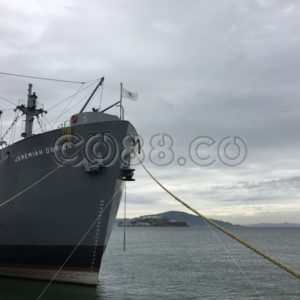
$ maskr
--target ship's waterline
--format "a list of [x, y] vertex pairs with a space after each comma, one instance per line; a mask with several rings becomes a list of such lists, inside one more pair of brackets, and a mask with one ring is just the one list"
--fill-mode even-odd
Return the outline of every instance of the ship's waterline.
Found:
[[1, 267], [0, 272], [0, 276], [11, 277], [15, 277], [27, 279], [44, 280], [48, 281], [53, 279], [57, 282], [61, 282], [81, 284], [88, 285], [97, 285], [98, 279], [99, 274], [97, 270], [93, 271], [89, 270], [83, 271], [85, 270], [76, 271], [78, 270], [66, 269], [61, 270], [51, 269], [46, 269], [32, 268], [25, 266], [27, 267]]

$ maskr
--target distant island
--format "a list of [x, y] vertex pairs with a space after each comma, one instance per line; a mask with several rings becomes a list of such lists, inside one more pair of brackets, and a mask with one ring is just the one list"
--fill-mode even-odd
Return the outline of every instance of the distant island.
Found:
[[[151, 215], [147, 216], [143, 216], [129, 220], [125, 220], [125, 226], [128, 227], [189, 227], [189, 226], [186, 222], [182, 221], [175, 220], [171, 220], [167, 218], [160, 215]], [[119, 221], [118, 224], [119, 228], [124, 226], [124, 219], [123, 221]]]
[[290, 223], [284, 222], [286, 223], [262, 223], [247, 225], [247, 227], [255, 227], [274, 228], [300, 228], [300, 224], [294, 223]]
[[[125, 227], [197, 227], [206, 226], [205, 221], [197, 216], [188, 213], [177, 211], [170, 211], [162, 213], [151, 215], [146, 215], [138, 217], [131, 219], [125, 219]], [[240, 225], [234, 225], [228, 222], [217, 220], [212, 220], [222, 226], [227, 227], [238, 226]], [[120, 219], [117, 219], [118, 226], [124, 226], [124, 220]]]
[[[204, 220], [195, 215], [180, 211], [167, 211], [169, 212], [158, 213], [160, 214], [147, 215], [125, 220], [125, 226], [128, 227], [198, 227], [207, 226]], [[300, 224], [292, 223], [264, 223], [245, 225], [239, 225], [219, 220], [211, 219], [216, 223], [224, 227], [240, 227], [273, 228], [300, 228]], [[117, 219], [116, 222], [119, 226], [124, 226], [124, 219]]]

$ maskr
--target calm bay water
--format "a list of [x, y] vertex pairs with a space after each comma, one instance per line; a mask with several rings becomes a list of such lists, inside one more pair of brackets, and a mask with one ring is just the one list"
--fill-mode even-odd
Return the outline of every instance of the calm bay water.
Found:
[[[217, 231], [218, 240], [207, 228], [127, 228], [127, 251], [123, 254], [123, 229], [115, 227], [113, 232], [103, 260], [100, 285], [96, 288], [64, 284], [52, 284], [44, 295], [42, 299], [99, 300], [124, 299], [271, 299], [300, 299], [300, 281], [264, 260]], [[300, 228], [236, 228], [235, 232], [245, 239], [297, 269], [300, 270]], [[37, 281], [8, 279], [0, 278], [0, 300], [27, 300], [36, 299], [47, 283]]]

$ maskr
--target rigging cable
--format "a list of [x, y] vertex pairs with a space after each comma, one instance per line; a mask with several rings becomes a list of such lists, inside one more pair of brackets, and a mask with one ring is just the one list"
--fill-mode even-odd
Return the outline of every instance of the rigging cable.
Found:
[[10, 104], [14, 106], [17, 106], [17, 104], [16, 104], [12, 101], [2, 96], [0, 96], [0, 100], [1, 99]]
[[[70, 110], [74, 107], [80, 103], [84, 100], [85, 100], [87, 95], [86, 95], [83, 97], [78, 101], [74, 103], [68, 108]], [[55, 121], [56, 123], [56, 119], [54, 119], [50, 121], [50, 125], [51, 124], [53, 123], [52, 128], [54, 128], [55, 124], [53, 122]], [[79, 91], [81, 92], [84, 90]], [[65, 111], [64, 113], [66, 113]]]
[[[97, 79], [93, 80], [84, 82], [76, 82], [81, 84], [80, 88], [74, 93], [70, 96], [59, 101], [47, 110], [48, 112], [59, 105], [68, 100], [71, 99], [71, 100], [65, 109], [67, 108], [69, 104], [73, 101], [74, 97], [85, 90], [92, 86], [95, 82], [99, 81], [99, 79]], [[0, 72], [0, 76], [1, 74], [10, 75], [14, 75], [24, 77], [40, 79], [51, 80], [50, 78], [37, 77], [33, 76], [21, 75], [10, 73]], [[16, 104], [10, 100], [4, 97], [0, 96], [0, 100], [1, 99], [14, 106], [17, 106], [17, 104]], [[52, 125], [50, 124], [54, 121], [53, 119], [50, 123], [47, 119], [46, 121], [51, 128], [53, 129], [55, 127]], [[90, 83], [88, 85], [81, 89], [82, 85], [88, 83]], [[69, 108], [71, 108], [82, 101], [84, 99], [82, 99], [79, 101], [74, 105]], [[56, 79], [54, 80], [56, 81], [60, 81], [62, 80]], [[58, 118], [56, 118], [55, 122], [56, 124], [56, 122]], [[0, 140], [4, 138], [4, 135]], [[62, 113], [59, 117], [64, 114]], [[5, 136], [7, 134], [6, 132]]]
[[[87, 86], [80, 91], [79, 92], [77, 91], [73, 94], [70, 96], [59, 101], [48, 109], [47, 111], [49, 111], [57, 106], [73, 97], [79, 93], [80, 93], [91, 86], [96, 82], [100, 79], [96, 79], [92, 80], [83, 82], [76, 82], [81, 85], [89, 83]], [[10, 104], [14, 106], [17, 106], [17, 104], [10, 100], [2, 96], [0, 96], [0, 100], [1, 99]], [[44, 79], [41, 77], [37, 77], [21, 75], [17, 75], [20, 76], [31, 78], [35, 78]], [[0, 72], [0, 75], [7, 74], [11, 74], [9, 73]], [[56, 79], [52, 79], [55, 81], [60, 81], [62, 80]], [[47, 80], [53, 80], [49, 78], [48, 78]], [[46, 81], [46, 78], [45, 79]], [[63, 81], [64, 83], [64, 80]]]
[[10, 131], [14, 126], [16, 124], [20, 117], [20, 115], [17, 115], [14, 119], [10, 126], [8, 128], [0, 139], [0, 142], [3, 142], [5, 137]]
[[45, 131], [40, 121], [39, 115], [38, 117], [37, 115], [37, 120], [39, 125], [42, 132], [46, 132]]
[[138, 157], [140, 163], [148, 175], [166, 192], [176, 200], [203, 220], [217, 229], [226, 235], [235, 240], [252, 251], [261, 256], [278, 267], [292, 275], [300, 280], [300, 272], [287, 265], [283, 262], [272, 256], [241, 238], [222, 226], [218, 224], [211, 219], [207, 217], [200, 213], [174, 194], [158, 181], [146, 167]]
[[87, 95], [86, 95], [83, 97], [78, 101], [68, 108], [71, 109], [80, 103], [84, 100], [86, 99]]
[[71, 95], [66, 98], [63, 99], [59, 101], [55, 104], [46, 110], [48, 111], [48, 112], [59, 105], [73, 97], [75, 95], [82, 92], [93, 85], [95, 82], [99, 80], [100, 79], [95, 79], [97, 80], [93, 80], [90, 84], [86, 86], [82, 89], [81, 88], [80, 92], [76, 91], [75, 93]]
[[52, 126], [51, 122], [49, 122], [46, 116], [44, 116], [45, 122], [45, 127], [46, 129], [48, 124], [51, 128], [52, 129], [54, 129], [54, 126]]
[[80, 85], [78, 90], [77, 90], [75, 94], [73, 94], [69, 101], [62, 111], [57, 117], [54, 121], [53, 126], [55, 126], [58, 120], [67, 110], [75, 98], [78, 93], [80, 93], [81, 90], [83, 86], [84, 85]]
[[69, 102], [62, 113], [57, 117], [56, 118], [49, 121], [45, 115], [45, 120], [47, 124], [52, 128], [50, 129], [54, 129], [54, 127], [59, 117], [60, 118], [65, 112], [66, 114], [66, 108], [70, 109], [72, 108], [81, 102], [86, 96], [70, 107], [68, 107], [72, 102], [75, 97], [76, 96], [80, 93], [92, 86], [98, 79], [97, 80], [93, 80], [90, 84], [81, 89], [82, 85], [80, 87], [76, 92], [66, 98], [63, 99], [59, 101], [48, 109], [47, 108], [47, 112], [48, 112], [54, 108], [67, 101], [67, 100], [71, 100]]
[[[14, 124], [11, 131], [10, 139], [9, 144], [12, 144], [14, 140], [16, 128], [16, 123], [14, 123]], [[18, 114], [17, 110], [15, 113], [15, 119], [17, 118]]]
[[37, 76], [26, 75], [13, 73], [5, 72], [1, 72], [0, 70], [0, 75], [9, 76], [19, 77], [23, 78], [27, 78], [40, 80], [44, 80], [58, 82], [68, 83], [79, 84], [83, 84], [88, 83], [93, 81], [94, 80], [86, 81], [79, 81], [69, 80], [54, 78], [43, 77]]
[[42, 2], [41, 0], [37, 0], [38, 3], [41, 8], [58, 30], [70, 47], [74, 53], [81, 61], [84, 66], [88, 65], [87, 64], [87, 62], [83, 58], [78, 52], [70, 39], [62, 29], [61, 27], [52, 15], [47, 8]]

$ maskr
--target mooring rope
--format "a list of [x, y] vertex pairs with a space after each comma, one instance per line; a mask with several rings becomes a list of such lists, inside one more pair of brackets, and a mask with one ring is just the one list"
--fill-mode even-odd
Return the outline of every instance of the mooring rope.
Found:
[[42, 298], [48, 289], [52, 284], [55, 280], [64, 267], [74, 254], [75, 252], [85, 239], [89, 233], [91, 231], [98, 221], [98, 219], [102, 217], [102, 216], [106, 210], [110, 205], [114, 199], [116, 195], [118, 195], [121, 191], [121, 189], [122, 185], [120, 185], [109, 200], [108, 201], [104, 207], [102, 211], [100, 211], [96, 218], [90, 225], [87, 230], [81, 237], [77, 244], [74, 247], [60, 267], [58, 268], [53, 276], [49, 281], [45, 287], [37, 298], [37, 300], [43, 299]]
[[54, 169], [42, 177], [38, 180], [36, 181], [32, 184], [21, 191], [8, 199], [1, 203], [0, 206], [1, 207], [12, 201], [26, 192], [30, 190], [37, 185], [43, 181], [55, 172], [60, 168], [63, 166], [61, 164]]
[[127, 194], [126, 187], [126, 183], [125, 181], [124, 192], [124, 211], [123, 228], [123, 252], [126, 252], [126, 218], [127, 202]]
[[140, 163], [149, 176], [164, 190], [171, 196], [180, 203], [195, 214], [225, 234], [238, 242], [257, 254], [261, 256], [278, 267], [292, 275], [300, 280], [300, 272], [297, 270], [287, 265], [281, 261], [274, 257], [270, 255], [248, 242], [242, 239], [232, 232], [200, 213], [174, 194], [156, 179], [152, 174], [146, 167], [140, 159], [139, 161]]
[[[30, 190], [42, 182], [61, 168], [65, 167], [64, 166], [63, 164], [59, 164], [58, 166], [53, 169], [48, 173], [37, 180], [36, 181], [13, 196], [6, 200], [1, 203], [0, 204], [0, 208], [18, 197]], [[73, 155], [76, 155], [79, 151], [83, 150], [80, 148], [76, 151], [75, 151]], [[9, 156], [8, 154], [1, 162], [0, 160], [0, 164], [6, 160]]]

